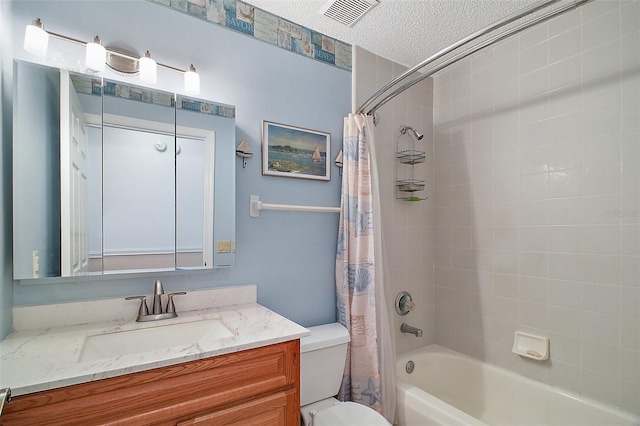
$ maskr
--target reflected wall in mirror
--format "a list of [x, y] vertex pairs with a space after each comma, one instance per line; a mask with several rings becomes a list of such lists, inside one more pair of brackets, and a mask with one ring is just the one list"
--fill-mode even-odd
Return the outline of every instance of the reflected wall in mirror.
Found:
[[[14, 144], [13, 148], [14, 200], [14, 278], [23, 279], [182, 269], [196, 269], [234, 266], [235, 214], [235, 107], [179, 96], [164, 92], [15, 60], [14, 87]], [[218, 241], [231, 243], [228, 253]]]

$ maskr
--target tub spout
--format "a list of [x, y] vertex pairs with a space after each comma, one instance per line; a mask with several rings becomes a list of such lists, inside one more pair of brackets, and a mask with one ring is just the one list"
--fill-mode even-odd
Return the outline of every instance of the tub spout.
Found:
[[416, 328], [405, 323], [404, 322], [401, 326], [401, 332], [406, 333], [414, 334], [417, 337], [422, 337], [423, 333], [424, 332], [420, 329]]

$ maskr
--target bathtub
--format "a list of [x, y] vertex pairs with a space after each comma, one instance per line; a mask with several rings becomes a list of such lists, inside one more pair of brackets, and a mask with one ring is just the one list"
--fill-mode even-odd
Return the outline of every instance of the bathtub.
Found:
[[[458, 425], [640, 425], [640, 417], [622, 411], [555, 388], [517, 374], [436, 345], [430, 345], [397, 357], [397, 402], [399, 426]], [[413, 361], [415, 368], [411, 375], [406, 372], [407, 361]]]

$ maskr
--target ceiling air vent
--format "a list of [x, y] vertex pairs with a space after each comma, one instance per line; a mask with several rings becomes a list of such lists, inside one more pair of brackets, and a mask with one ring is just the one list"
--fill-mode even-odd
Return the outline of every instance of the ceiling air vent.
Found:
[[328, 17], [337, 21], [347, 26], [351, 27], [370, 10], [378, 4], [378, 0], [334, 0], [329, 2], [323, 14]]

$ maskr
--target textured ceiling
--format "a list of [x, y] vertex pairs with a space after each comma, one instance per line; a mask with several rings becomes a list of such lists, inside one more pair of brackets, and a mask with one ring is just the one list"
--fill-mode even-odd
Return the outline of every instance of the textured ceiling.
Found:
[[328, 0], [246, 0], [250, 4], [301, 25], [351, 44], [360, 46], [371, 52], [407, 66], [413, 66], [438, 51], [481, 28], [512, 13], [537, 2], [533, 0], [383, 0], [351, 28], [345, 26], [323, 15], [322, 10], [328, 5]]

